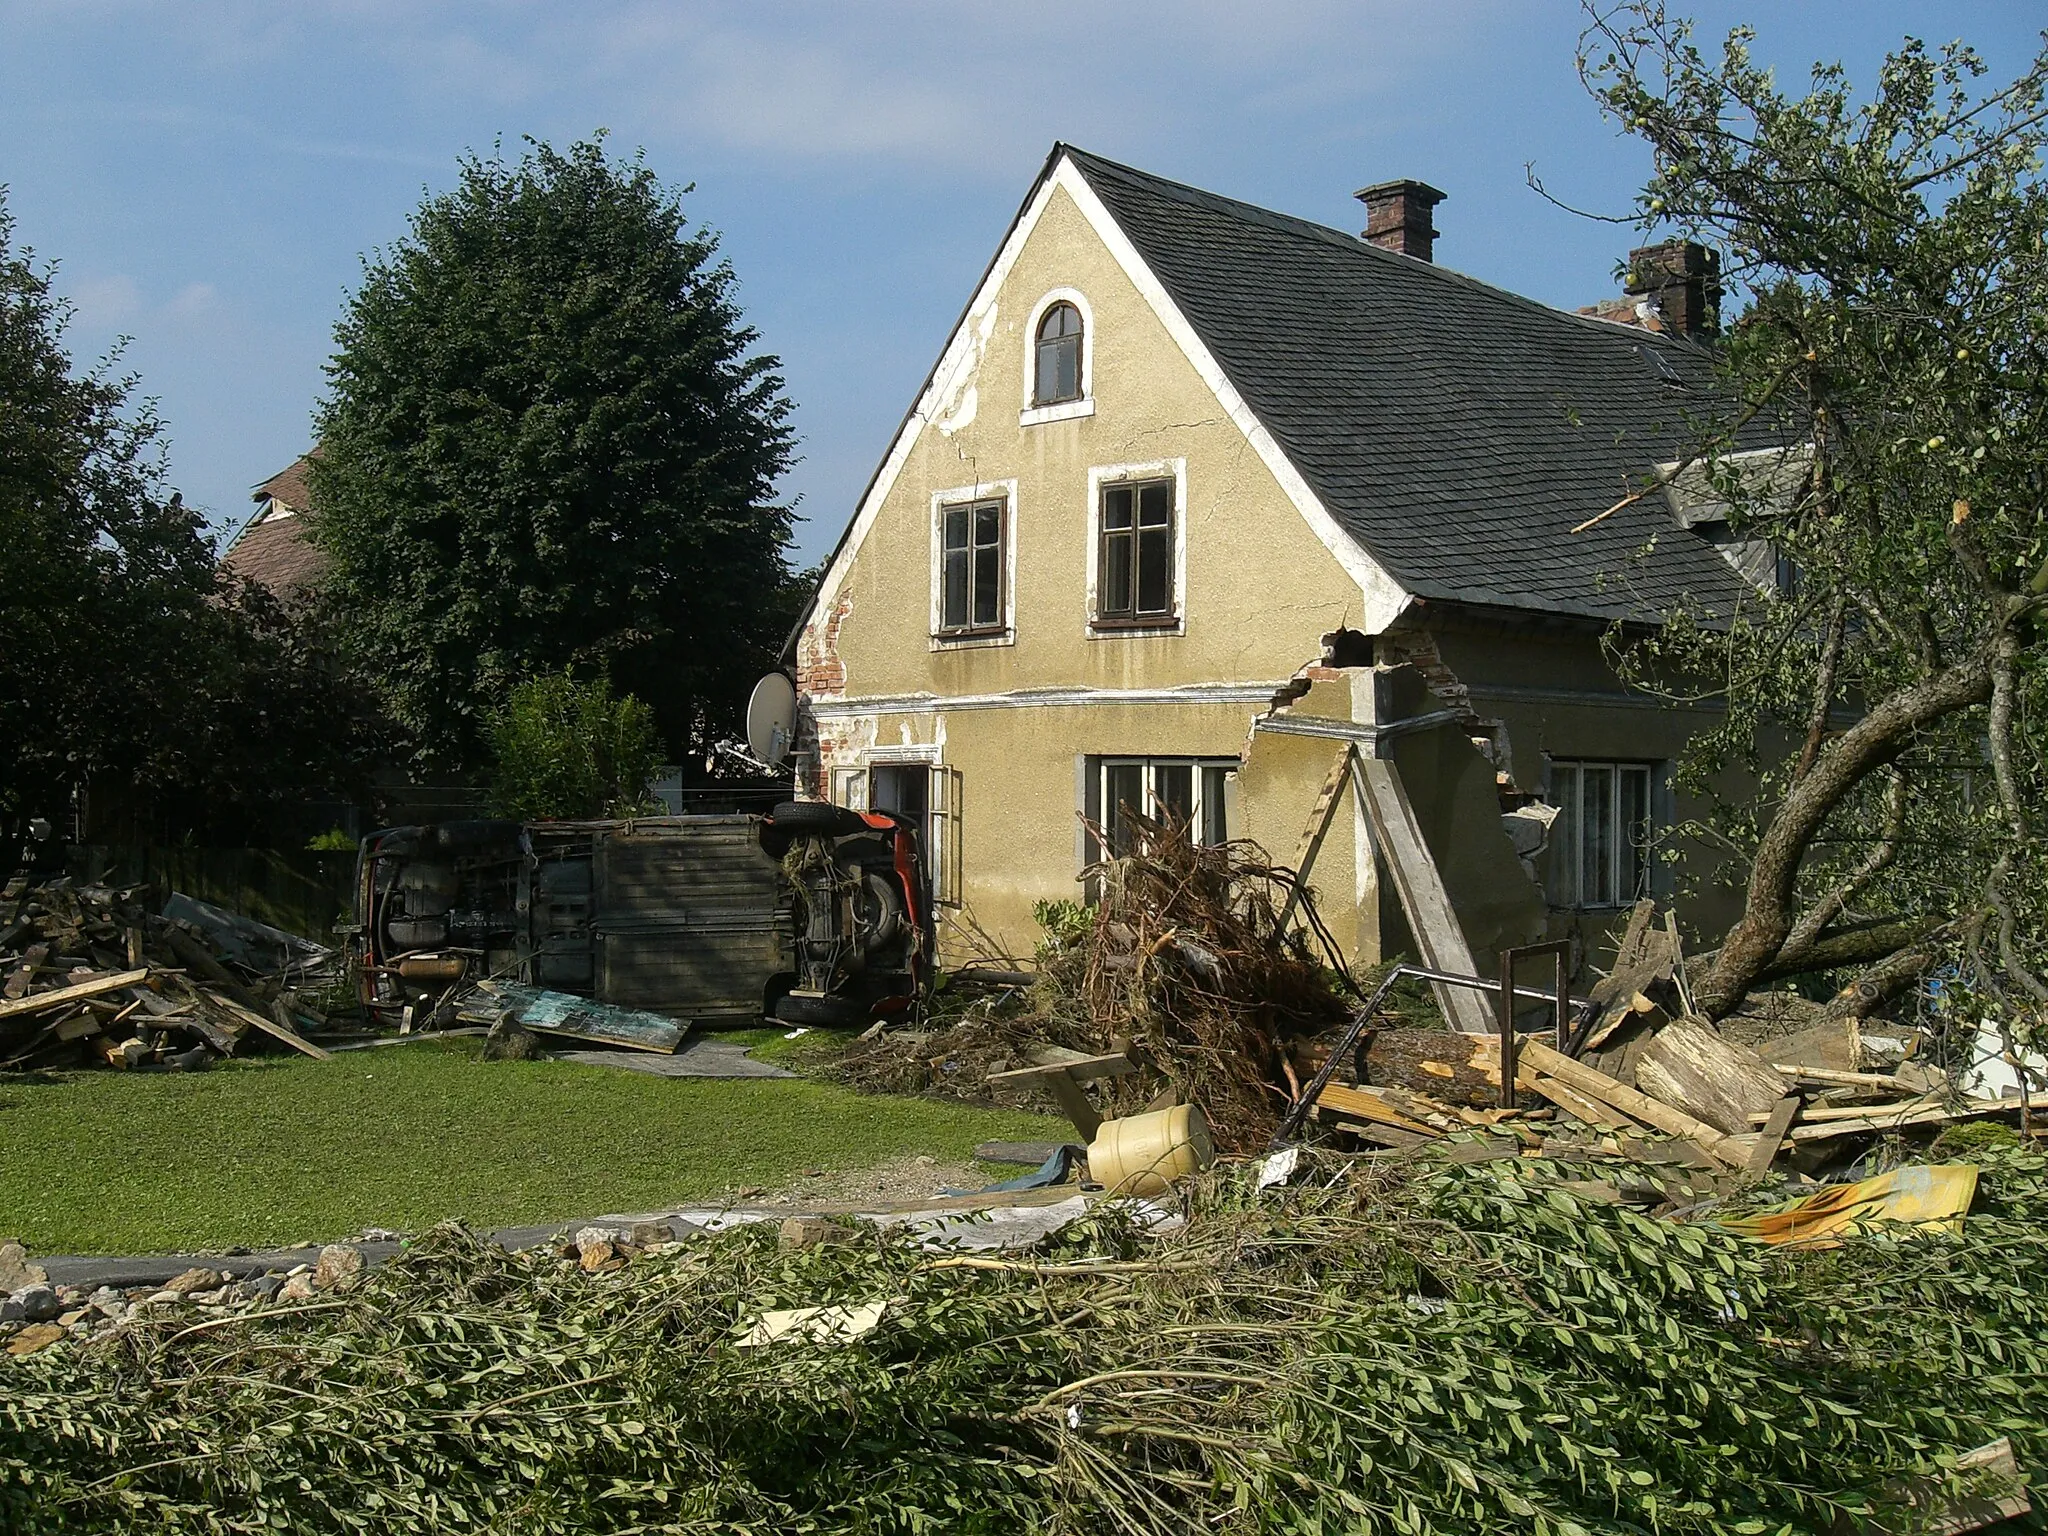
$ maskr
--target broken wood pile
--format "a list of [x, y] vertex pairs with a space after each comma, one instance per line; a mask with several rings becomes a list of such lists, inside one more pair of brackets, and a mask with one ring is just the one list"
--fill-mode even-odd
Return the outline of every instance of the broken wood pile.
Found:
[[[1657, 923], [1653, 903], [1645, 901], [1634, 912], [1613, 964], [1561, 1041], [1553, 1031], [1518, 1037], [1513, 1083], [1522, 1108], [1488, 1110], [1448, 1104], [1410, 1088], [1332, 1083], [1317, 1097], [1317, 1115], [1377, 1145], [1407, 1146], [1473, 1126], [1506, 1127], [1529, 1139], [1574, 1135], [1619, 1150], [1654, 1135], [1676, 1139], [1699, 1164], [1749, 1178], [1764, 1175], [1782, 1157], [1809, 1173], [1878, 1135], [1932, 1131], [1961, 1121], [2022, 1112], [2022, 1101], [1965, 1092], [1965, 1081], [1921, 1060], [1922, 1037], [1912, 1031], [1875, 1032], [1861, 1021], [1845, 1020], [1743, 1043], [1693, 1011], [1675, 922]], [[1503, 1074], [1499, 1036], [1467, 1036], [1459, 1058], [1496, 1087]]]
[[0, 1071], [105, 1066], [126, 1070], [193, 1070], [267, 1040], [321, 1059], [328, 1054], [302, 1035], [326, 1022], [308, 991], [292, 984], [316, 978], [330, 951], [175, 893], [159, 911], [146, 888], [120, 890], [61, 879], [0, 896]]

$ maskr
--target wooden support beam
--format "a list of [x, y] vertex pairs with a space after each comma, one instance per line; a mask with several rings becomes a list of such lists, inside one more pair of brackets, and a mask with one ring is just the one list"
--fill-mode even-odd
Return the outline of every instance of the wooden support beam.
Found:
[[[1385, 861], [1425, 966], [1474, 977], [1479, 974], [1435, 861], [1424, 839], [1394, 761], [1355, 754], [1351, 757], [1353, 787]], [[1486, 1034], [1494, 1027], [1486, 997], [1471, 989], [1432, 982], [1442, 1013], [1455, 1029], [1466, 1034]]]

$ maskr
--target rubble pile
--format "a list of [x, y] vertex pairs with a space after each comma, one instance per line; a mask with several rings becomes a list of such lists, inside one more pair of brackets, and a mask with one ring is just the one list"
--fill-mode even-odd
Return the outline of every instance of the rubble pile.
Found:
[[159, 907], [147, 888], [117, 889], [60, 879], [0, 895], [0, 1071], [105, 1066], [128, 1070], [193, 1070], [267, 1042], [321, 1057], [326, 1053], [303, 1037], [327, 1022], [320, 998], [337, 962], [332, 950], [175, 892]]
[[[2026, 1079], [1988, 1030], [1984, 1048], [1936, 1066], [1930, 1036], [1783, 998], [1765, 1000], [1724, 1029], [1694, 1012], [1675, 923], [1647, 900], [1636, 907], [1609, 974], [1596, 983], [1566, 1029], [1516, 1035], [1513, 1104], [1500, 1092], [1503, 1041], [1497, 1036], [1442, 1036], [1437, 1055], [1382, 1073], [1369, 1029], [1362, 1030], [1365, 1071], [1340, 1070], [1299, 1108], [1366, 1145], [1408, 1147], [1478, 1127], [1515, 1137], [1522, 1145], [1580, 1146], [1684, 1161], [1709, 1172], [1706, 1191], [1760, 1177], [1781, 1160], [1808, 1174], [1851, 1160], [1874, 1140], [1895, 1136], [1929, 1141], [1945, 1128], [1976, 1119], [2030, 1118]], [[1494, 1105], [1480, 1108], [1469, 1094], [1450, 1091], [1476, 1080], [1488, 1085]]]

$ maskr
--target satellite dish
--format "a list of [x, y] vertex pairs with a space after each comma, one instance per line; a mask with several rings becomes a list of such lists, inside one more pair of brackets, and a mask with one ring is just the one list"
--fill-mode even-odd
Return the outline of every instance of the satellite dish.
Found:
[[772, 767], [778, 766], [787, 758], [794, 739], [797, 709], [796, 691], [791, 680], [785, 673], [779, 671], [766, 674], [754, 687], [747, 709], [747, 738], [749, 749], [756, 758]]

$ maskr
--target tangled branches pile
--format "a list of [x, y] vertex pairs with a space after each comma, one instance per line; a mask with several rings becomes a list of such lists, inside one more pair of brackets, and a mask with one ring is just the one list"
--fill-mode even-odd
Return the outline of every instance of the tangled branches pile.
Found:
[[1167, 1084], [1202, 1108], [1222, 1149], [1247, 1153], [1264, 1147], [1293, 1091], [1286, 1045], [1339, 1024], [1347, 1013], [1327, 968], [1300, 929], [1282, 926], [1280, 919], [1297, 879], [1292, 871], [1273, 866], [1258, 845], [1243, 841], [1203, 847], [1176, 823], [1138, 820], [1143, 851], [1098, 865], [1099, 898], [1077, 940], [1052, 947], [1041, 957], [1041, 1012], [1085, 1036], [1097, 1049], [1111, 1050], [1127, 1041], [1144, 1071], [1106, 1084], [1105, 1114], [1133, 1113]]
[[[1686, 1533], [1896, 1527], [1903, 1476], [1962, 1492], [1952, 1455], [2005, 1433], [2026, 1467], [2048, 1454], [2048, 1294], [2026, 1280], [2048, 1260], [2048, 1164], [2037, 1153], [1991, 1151], [1965, 1232], [1854, 1240], [1822, 1254], [1753, 1247], [1717, 1227], [1656, 1220], [1571, 1192], [1584, 1168], [1531, 1159], [1470, 1165], [1326, 1163], [1294, 1190], [1256, 1195], [1239, 1167], [1195, 1190], [1184, 1230], [1150, 1238], [1101, 1209], [1024, 1260], [949, 1259], [882, 1235], [782, 1254], [768, 1229], [733, 1230], [595, 1277], [541, 1254], [508, 1256], [454, 1229], [436, 1234], [344, 1298], [222, 1324], [143, 1323], [104, 1343], [0, 1362], [0, 1527], [18, 1533], [473, 1532], [781, 1531], [1232, 1532]], [[886, 1300], [881, 1324], [854, 1344], [737, 1344], [761, 1308]]]
[[[1033, 1063], [1033, 1048], [1049, 1046], [1095, 1054], [1129, 1049], [1141, 1071], [1094, 1085], [1105, 1117], [1134, 1113], [1168, 1087], [1202, 1108], [1220, 1149], [1245, 1153], [1264, 1148], [1295, 1088], [1288, 1048], [1343, 1023], [1350, 979], [1305, 890], [1300, 904], [1322, 956], [1302, 930], [1279, 921], [1297, 879], [1247, 840], [1203, 847], [1175, 823], [1135, 818], [1143, 851], [1106, 861], [1090, 870], [1099, 898], [1089, 906], [1061, 902], [1040, 910], [1047, 936], [1038, 953], [1038, 978], [1021, 1008], [984, 997], [937, 1034], [885, 1036], [853, 1047], [834, 1067], [841, 1080], [868, 1091], [925, 1092], [988, 1100], [988, 1074]], [[1015, 1090], [1009, 1102], [1036, 1102], [1026, 1090]]]

